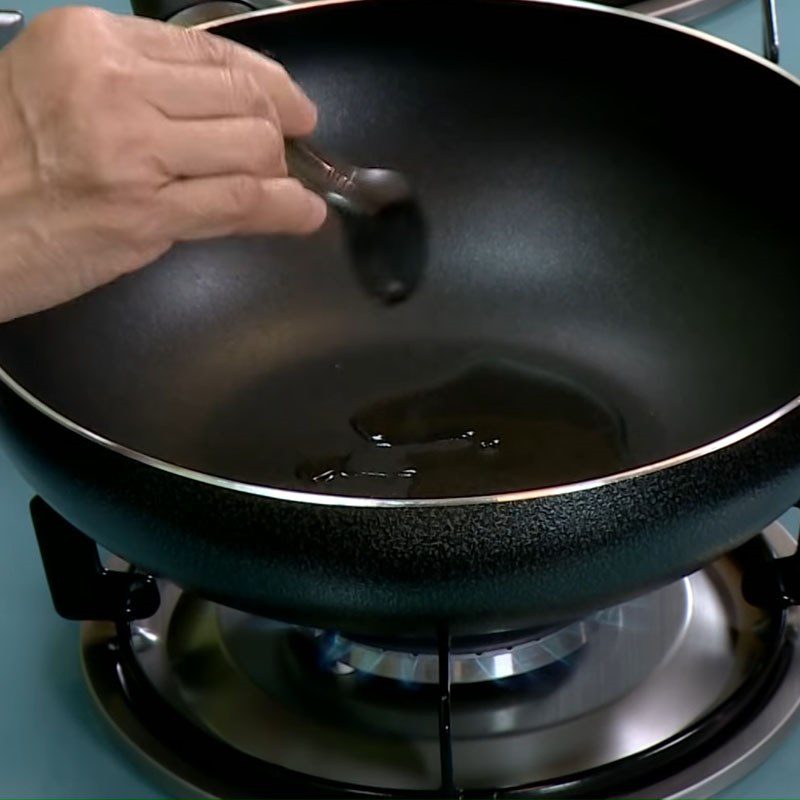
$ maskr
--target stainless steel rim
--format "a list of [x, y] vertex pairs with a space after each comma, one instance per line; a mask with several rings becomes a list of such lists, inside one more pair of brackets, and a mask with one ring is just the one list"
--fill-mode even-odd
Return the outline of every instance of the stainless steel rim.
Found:
[[[138, 463], [194, 482], [240, 493], [281, 501], [312, 505], [362, 508], [463, 506], [507, 502], [520, 502], [586, 491], [645, 476], [685, 464], [731, 447], [755, 435], [800, 408], [800, 395], [763, 417], [727, 435], [695, 448], [643, 466], [586, 481], [500, 494], [459, 497], [404, 499], [341, 496], [283, 489], [224, 478], [171, 463], [109, 439], [64, 416], [23, 387], [4, 369], [0, 366], [0, 380], [22, 400], [60, 426], [99, 446]], [[517, 0], [517, 2], [560, 6], [635, 20], [640, 24], [660, 26], [683, 36], [691, 37], [741, 56], [774, 73], [796, 86], [800, 86], [800, 79], [762, 57], [726, 40], [659, 18], [579, 0]], [[366, 0], [311, 0], [306, 2], [254, 11], [196, 25], [198, 30], [211, 30], [242, 21], [275, 15], [300, 13], [322, 7], [360, 3]]]

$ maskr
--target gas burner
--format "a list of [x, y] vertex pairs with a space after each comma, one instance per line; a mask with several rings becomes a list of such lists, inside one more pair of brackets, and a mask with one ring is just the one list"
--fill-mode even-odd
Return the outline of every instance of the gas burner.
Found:
[[[216, 605], [161, 582], [162, 606], [152, 618], [129, 625], [89, 623], [83, 627], [83, 660], [90, 688], [104, 716], [145, 763], [176, 793], [220, 797], [303, 797], [392, 796], [413, 790], [431, 796], [480, 796], [707, 797], [723, 788], [765, 757], [800, 709], [800, 623], [795, 610], [773, 613], [751, 607], [743, 600], [740, 588], [744, 566], [774, 554], [781, 557], [794, 552], [793, 539], [776, 523], [748, 545], [687, 578], [583, 621], [514, 641], [494, 642], [492, 650], [460, 649], [438, 664], [434, 654], [338, 637], [345, 650], [330, 651], [332, 638]], [[547, 641], [557, 654], [542, 655]]]
[[[451, 684], [468, 684], [498, 681], [533, 672], [556, 663], [563, 663], [586, 644], [591, 631], [603, 626], [619, 627], [622, 623], [620, 608], [595, 614], [585, 621], [580, 621], [500, 647], [491, 640], [478, 650], [480, 643], [474, 643], [475, 650], [463, 652], [452, 647], [450, 665]], [[367, 642], [349, 639], [341, 635], [316, 632], [315, 636], [320, 652], [320, 660], [339, 675], [354, 671], [373, 676], [399, 681], [404, 684], [437, 684], [439, 680], [439, 654], [433, 647], [426, 652], [403, 649], [389, 645], [381, 647]]]

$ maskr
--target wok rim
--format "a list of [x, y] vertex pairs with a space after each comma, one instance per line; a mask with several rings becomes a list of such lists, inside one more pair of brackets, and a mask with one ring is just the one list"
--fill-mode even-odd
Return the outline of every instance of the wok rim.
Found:
[[[758, 434], [800, 408], [800, 394], [768, 414], [726, 435], [694, 448], [645, 465], [596, 478], [547, 487], [486, 495], [434, 498], [387, 498], [325, 494], [280, 488], [226, 478], [174, 464], [114, 441], [83, 426], [59, 412], [24, 388], [0, 364], [0, 381], [24, 402], [56, 424], [93, 443], [135, 462], [184, 479], [218, 488], [278, 501], [310, 505], [361, 508], [410, 508], [483, 505], [528, 501], [588, 491], [665, 471], [727, 449]], [[800, 79], [763, 57], [729, 41], [673, 22], [620, 8], [605, 6], [583, 0], [511, 0], [517, 4], [533, 4], [571, 8], [635, 20], [639, 23], [659, 26], [741, 56], [800, 87]], [[210, 31], [243, 21], [279, 14], [291, 14], [330, 6], [365, 3], [371, 0], [307, 0], [299, 2], [248, 12], [194, 25], [193, 29]]]
[[24, 402], [53, 422], [84, 439], [135, 462], [171, 475], [214, 487], [273, 500], [309, 505], [366, 508], [408, 508], [482, 505], [528, 501], [583, 492], [650, 475], [683, 465], [729, 448], [758, 434], [800, 408], [800, 395], [769, 414], [731, 433], [693, 449], [641, 466], [593, 479], [533, 489], [486, 495], [434, 498], [388, 498], [323, 494], [250, 483], [214, 475], [163, 460], [114, 441], [94, 432], [63, 415], [39, 399], [14, 380], [1, 366], [0, 381]]

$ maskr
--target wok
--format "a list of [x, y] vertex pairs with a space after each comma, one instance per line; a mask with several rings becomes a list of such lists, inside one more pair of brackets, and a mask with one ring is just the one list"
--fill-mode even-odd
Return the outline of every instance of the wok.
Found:
[[[442, 622], [470, 634], [550, 624], [624, 599], [688, 573], [749, 538], [796, 501], [800, 484], [800, 371], [797, 364], [800, 237], [790, 192], [800, 184], [798, 81], [762, 59], [701, 34], [604, 6], [532, 0], [338, 0], [246, 14], [206, 25], [214, 33], [274, 54], [321, 106], [317, 144], [354, 163], [398, 168], [411, 179], [430, 225], [426, 279], [408, 302], [386, 309], [358, 290], [336, 216], [311, 239], [229, 239], [177, 246], [156, 264], [69, 304], [0, 326], [0, 421], [4, 446], [43, 500], [71, 524], [138, 567], [227, 604], [286, 620], [356, 633], [423, 632]], [[375, 446], [385, 427], [415, 471], [383, 480], [377, 445], [355, 468], [342, 454], [354, 444], [352, 421]], [[501, 443], [486, 440], [495, 425]]]

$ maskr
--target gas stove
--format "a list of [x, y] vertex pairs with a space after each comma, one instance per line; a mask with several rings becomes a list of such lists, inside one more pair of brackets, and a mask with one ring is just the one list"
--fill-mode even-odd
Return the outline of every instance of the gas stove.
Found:
[[[779, 555], [793, 551], [797, 514], [789, 514], [742, 550], [658, 591], [554, 628], [494, 639], [411, 642], [350, 637], [341, 632], [310, 630], [258, 618], [184, 594], [167, 582], [161, 582], [162, 605], [156, 615], [120, 629], [108, 623], [88, 623], [80, 631], [54, 614], [30, 527], [27, 488], [0, 456], [0, 494], [6, 526], [0, 569], [8, 600], [0, 619], [8, 648], [0, 666], [10, 690], [0, 719], [2, 791], [6, 796], [81, 797], [258, 796], [257, 787], [272, 786], [278, 796], [332, 796], [331, 785], [354, 792], [363, 784], [429, 796], [449, 782], [478, 797], [484, 789], [547, 783], [567, 796], [651, 796], [798, 797], [800, 729], [791, 725], [800, 699], [800, 672], [795, 654], [796, 614], [775, 616], [744, 603], [738, 583], [741, 567], [762, 558], [767, 546]], [[728, 786], [763, 759], [765, 763], [744, 781]], [[584, 795], [565, 779], [583, 781]], [[450, 651], [450, 658], [439, 662], [438, 651]]]
[[800, 609], [767, 613], [742, 598], [742, 573], [757, 562], [794, 553], [795, 541], [778, 522], [747, 545], [694, 574], [650, 594], [554, 628], [472, 639], [451, 639], [444, 630], [432, 641], [348, 637], [340, 632], [304, 629], [240, 612], [184, 593], [166, 581], [160, 582], [161, 606], [153, 617], [130, 624], [89, 623], [82, 631], [84, 671], [94, 700], [114, 732], [159, 780], [181, 796], [300, 797], [396, 796], [418, 791], [426, 796], [709, 797], [763, 760], [797, 719], [800, 708]]
[[[800, 726], [795, 724], [800, 700], [797, 614], [761, 611], [744, 601], [741, 591], [742, 568], [767, 556], [793, 553], [796, 512], [767, 528], [746, 547], [654, 593], [551, 628], [470, 640], [451, 638], [445, 629], [430, 642], [358, 637], [336, 630], [310, 630], [248, 615], [186, 594], [164, 580], [160, 585], [162, 604], [155, 615], [125, 626], [89, 622], [79, 629], [54, 615], [30, 526], [29, 491], [0, 454], [0, 497], [6, 530], [0, 541], [0, 575], [6, 594], [0, 625], [8, 645], [0, 666], [8, 690], [0, 720], [0, 793], [6, 796], [80, 797], [254, 796], [317, 796], [384, 794], [407, 796], [519, 796], [800, 797]], [[724, 10], [698, 24], [755, 49], [759, 43], [758, 0], [632, 4], [692, 16], [726, 5]], [[800, 6], [782, 3], [783, 64], [800, 72]], [[22, 0], [28, 16], [41, 9], [40, 0]], [[105, 3], [112, 10], [127, 10], [120, 0]]]

